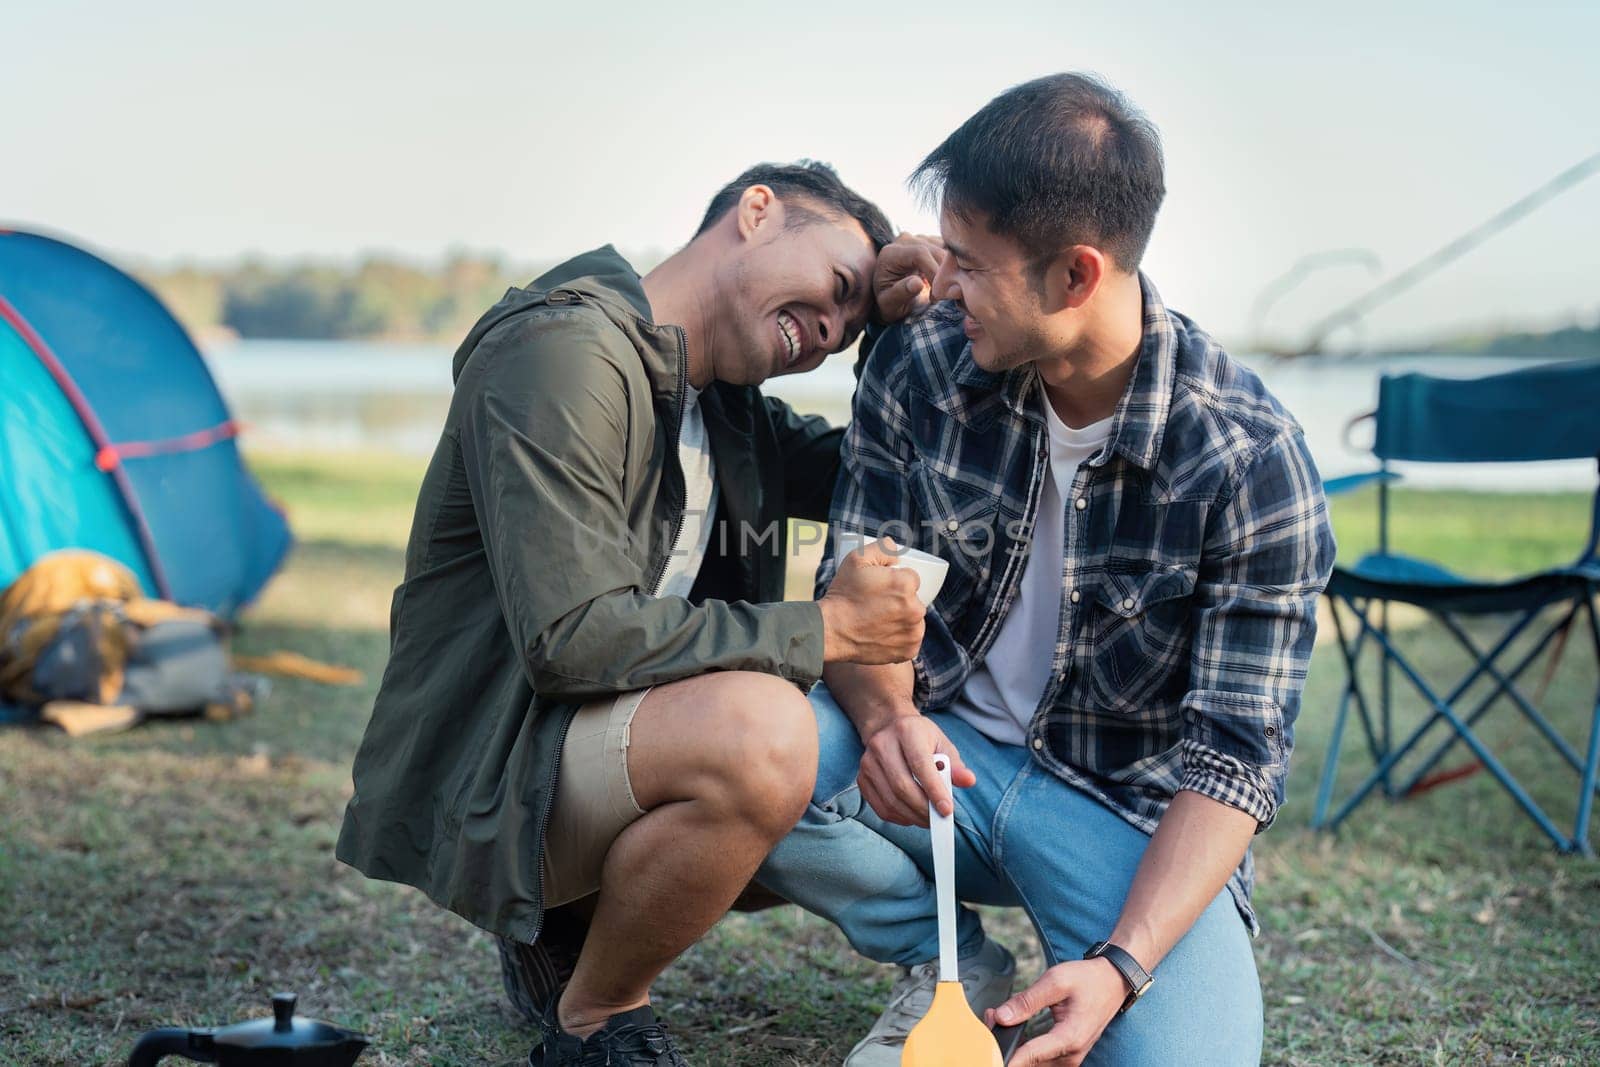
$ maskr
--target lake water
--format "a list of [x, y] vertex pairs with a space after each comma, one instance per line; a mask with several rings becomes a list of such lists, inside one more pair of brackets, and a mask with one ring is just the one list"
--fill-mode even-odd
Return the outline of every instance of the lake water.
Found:
[[[246, 446], [272, 450], [380, 450], [425, 456], [433, 450], [450, 400], [452, 346], [374, 342], [299, 342], [250, 340], [210, 348], [205, 354], [236, 414], [246, 425]], [[1434, 375], [1473, 377], [1527, 364], [1518, 361], [1486, 357], [1394, 357], [1358, 359], [1320, 358], [1285, 361], [1241, 356], [1303, 424], [1312, 451], [1325, 477], [1371, 469], [1371, 457], [1344, 445], [1345, 428], [1352, 418], [1374, 408], [1380, 374], [1422, 369]], [[1593, 460], [1531, 466], [1460, 465], [1398, 466], [1413, 484], [1494, 489], [1593, 489], [1596, 476]], [[841, 353], [811, 373], [774, 378], [764, 388], [804, 411], [823, 414], [838, 423], [846, 420], [853, 386], [852, 355]], [[1370, 431], [1362, 426], [1353, 435], [1359, 445], [1370, 445]]]

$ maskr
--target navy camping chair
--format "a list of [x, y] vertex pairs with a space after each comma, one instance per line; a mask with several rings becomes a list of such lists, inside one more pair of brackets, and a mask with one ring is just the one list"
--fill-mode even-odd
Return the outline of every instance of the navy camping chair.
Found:
[[[1390, 544], [1389, 517], [1392, 462], [1511, 463], [1600, 458], [1600, 360], [1546, 364], [1472, 380], [1441, 379], [1416, 373], [1381, 378], [1373, 448], [1378, 470], [1325, 482], [1329, 496], [1375, 482], [1378, 494], [1378, 549], [1355, 563], [1336, 565], [1327, 593], [1346, 676], [1319, 788], [1312, 826], [1334, 829], [1378, 788], [1394, 799], [1458, 774], [1429, 774], [1452, 748], [1462, 743], [1561, 850], [1594, 854], [1587, 835], [1600, 765], [1600, 693], [1590, 719], [1586, 750], [1581, 756], [1518, 686], [1518, 680], [1553, 642], [1558, 650], [1572, 629], [1584, 620], [1600, 664], [1600, 626], [1594, 605], [1600, 582], [1600, 486], [1597, 490], [1587, 545], [1572, 564], [1503, 581], [1482, 581], [1459, 575], [1434, 562], [1398, 554]], [[1577, 814], [1571, 835], [1565, 835], [1480, 738], [1474, 729], [1503, 696], [1579, 777]], [[1473, 666], [1458, 683], [1442, 694], [1392, 642], [1387, 607], [1394, 602], [1420, 608], [1472, 656]], [[1375, 768], [1334, 812], [1330, 810], [1344, 730], [1353, 711], [1359, 720]], [[1417, 690], [1431, 711], [1404, 739], [1393, 737], [1392, 708], [1396, 673]], [[1485, 649], [1461, 622], [1476, 615], [1510, 619], [1500, 639]], [[1376, 702], [1362, 685], [1359, 667], [1369, 646], [1381, 657]], [[1485, 677], [1491, 683], [1488, 693], [1464, 707], [1467, 692]], [[1514, 641], [1529, 631], [1537, 635], [1530, 650], [1509, 656]], [[1428, 752], [1401, 774], [1398, 765], [1419, 750]]]

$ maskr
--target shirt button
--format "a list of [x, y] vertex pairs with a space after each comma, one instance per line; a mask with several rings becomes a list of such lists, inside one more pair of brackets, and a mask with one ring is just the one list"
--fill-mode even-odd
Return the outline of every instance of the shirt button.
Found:
[[1135, 601], [1131, 598], [1125, 598], [1122, 603], [1123, 610], [1130, 611], [1135, 607]]
[[960, 523], [956, 520], [952, 519], [947, 521], [946, 528], [949, 532], [957, 532], [960, 527]]
[[1079, 590], [1075, 589], [1071, 591], [1070, 597], [1071, 603], [1079, 603], [1081, 599], [1081, 594]]
[[1043, 740], [1039, 738], [1035, 738], [1032, 743], [1032, 747], [1037, 751], [1042, 749], [1044, 746]]
[[1064, 654], [1068, 648], [1068, 644], [1065, 642], [1060, 642], [1056, 647], [1057, 654]]
[[1076, 509], [1080, 511], [1086, 509], [1088, 503], [1086, 497], [1078, 497], [1075, 503]]

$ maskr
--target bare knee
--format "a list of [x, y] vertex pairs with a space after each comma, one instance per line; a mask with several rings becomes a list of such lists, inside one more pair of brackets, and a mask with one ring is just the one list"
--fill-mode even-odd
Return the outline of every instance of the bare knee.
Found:
[[795, 685], [775, 676], [751, 672], [729, 672], [708, 692], [705, 718], [707, 729], [708, 785], [717, 800], [775, 840], [795, 825], [809, 800], [816, 774], [818, 742], [816, 721], [807, 699]]

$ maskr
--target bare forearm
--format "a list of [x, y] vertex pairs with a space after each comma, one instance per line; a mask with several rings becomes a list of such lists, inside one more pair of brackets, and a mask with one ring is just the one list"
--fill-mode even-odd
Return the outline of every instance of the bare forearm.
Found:
[[911, 662], [883, 665], [867, 665], [844, 662], [835, 662], [825, 665], [823, 678], [834, 698], [852, 721], [861, 737], [868, 738], [896, 718], [919, 714], [913, 699], [914, 671]]
[[[1178, 791], [1146, 849], [1118, 921], [1107, 939], [1129, 953], [1148, 970], [1153, 972], [1221, 890], [1243, 856], [1258, 825], [1254, 817], [1189, 790]], [[1051, 1008], [1056, 1020], [1051, 1032], [1024, 1045], [1013, 1061], [1019, 1064], [1080, 1063], [1127, 998], [1128, 988], [1120, 971], [1105, 957], [1088, 960], [1070, 960], [1051, 967], [1028, 989], [1013, 996], [992, 1015], [1002, 1025], [1019, 1025], [1043, 1008]]]
[[1152, 971], [1185, 934], [1228, 881], [1242, 859], [1258, 826], [1254, 817], [1193, 791], [1178, 791], [1159, 824], [1143, 856], [1117, 924], [1109, 939], [1127, 951], [1147, 969]]

